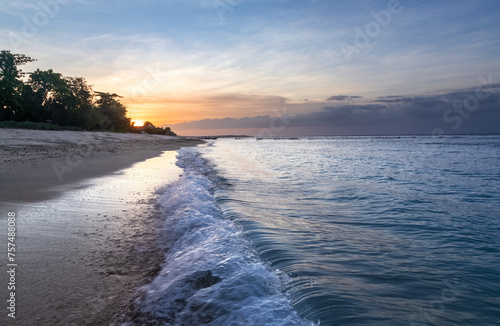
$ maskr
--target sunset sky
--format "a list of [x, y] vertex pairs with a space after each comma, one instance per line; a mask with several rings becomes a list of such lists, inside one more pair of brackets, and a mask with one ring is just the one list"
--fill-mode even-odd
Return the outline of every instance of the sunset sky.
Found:
[[362, 0], [342, 1], [320, 0], [116, 0], [0, 0], [0, 48], [26, 54], [39, 60], [26, 66], [23, 70], [52, 69], [66, 76], [83, 76], [96, 90], [120, 94], [131, 118], [170, 126], [181, 135], [243, 134], [262, 135], [399, 134], [411, 133], [430, 134], [437, 129], [445, 133], [500, 133], [500, 2], [493, 0], [404, 0], [376, 1]]

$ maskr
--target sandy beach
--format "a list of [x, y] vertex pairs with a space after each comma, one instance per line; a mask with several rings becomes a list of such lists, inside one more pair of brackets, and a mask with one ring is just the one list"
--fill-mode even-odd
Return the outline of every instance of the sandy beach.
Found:
[[[0, 172], [2, 187], [0, 194], [1, 201], [8, 202], [34, 202], [47, 199], [58, 195], [55, 189], [65, 185], [69, 187], [79, 180], [105, 175], [130, 166], [134, 163], [159, 155], [163, 151], [176, 150], [184, 146], [191, 146], [201, 143], [196, 140], [158, 135], [128, 134], [101, 132], [97, 133], [87, 132], [26, 130], [16, 129], [0, 129]], [[9, 185], [7, 190], [5, 184]]]
[[[164, 255], [156, 244], [156, 217], [158, 213], [154, 205], [156, 189], [176, 178], [181, 171], [175, 165], [175, 150], [185, 146], [196, 146], [201, 141], [156, 135], [0, 129], [0, 208], [1, 230], [0, 245], [7, 249], [7, 212], [16, 212], [16, 319], [7, 317], [7, 309], [0, 317], [0, 325], [119, 325], [121, 316], [125, 314], [137, 288], [150, 280], [155, 275]], [[3, 272], [0, 280], [2, 288], [1, 299], [7, 301], [9, 297], [7, 273]], [[7, 265], [4, 252], [3, 267]]]

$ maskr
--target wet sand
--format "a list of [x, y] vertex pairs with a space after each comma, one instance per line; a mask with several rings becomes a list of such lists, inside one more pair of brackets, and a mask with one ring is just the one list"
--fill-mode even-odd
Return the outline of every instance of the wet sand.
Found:
[[197, 140], [157, 135], [79, 132], [65, 131], [46, 131], [11, 129], [0, 129], [0, 202], [34, 202], [46, 200], [54, 197], [72, 187], [80, 180], [106, 175], [130, 166], [134, 163], [159, 155], [162, 151], [175, 150], [185, 146], [195, 146], [203, 142]]
[[[7, 212], [16, 212], [16, 319], [7, 318], [7, 308], [0, 316], [0, 325], [117, 325], [127, 310], [137, 288], [150, 280], [158, 270], [163, 254], [157, 244], [157, 210], [155, 206], [155, 189], [174, 180], [183, 171], [175, 166], [175, 150], [183, 146], [198, 145], [199, 141], [148, 135], [97, 134], [69, 132], [12, 130], [0, 130], [0, 246], [7, 249]], [[5, 271], [0, 274], [0, 299], [5, 301], [9, 298], [7, 289], [8, 279]], [[2, 265], [7, 271], [5, 251]]]

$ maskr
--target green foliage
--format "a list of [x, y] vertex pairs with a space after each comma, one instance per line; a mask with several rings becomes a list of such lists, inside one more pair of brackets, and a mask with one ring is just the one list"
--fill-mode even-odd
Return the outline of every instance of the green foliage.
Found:
[[64, 130], [64, 128], [54, 124], [50, 123], [39, 122], [25, 121], [20, 122], [16, 121], [1, 121], [0, 124], [0, 128], [24, 129], [41, 130]]
[[169, 127], [163, 128], [159, 127], [155, 127], [153, 123], [146, 121], [142, 127], [141, 130], [142, 131], [149, 134], [155, 134], [172, 136], [176, 136], [176, 135], [174, 132], [173, 133]]
[[41, 108], [42, 118], [49, 120], [58, 125], [74, 125], [77, 119], [75, 110], [75, 106], [77, 99], [70, 91], [66, 82], [62, 75], [58, 73], [55, 73], [51, 70], [41, 71], [39, 69], [32, 73], [29, 81], [29, 85], [32, 89], [34, 95], [34, 99]]
[[[18, 69], [19, 66], [36, 60], [21, 54], [13, 54], [8, 51], [0, 51], [0, 128], [18, 128], [60, 130], [105, 130], [123, 132], [141, 132], [131, 124], [130, 118], [126, 118], [127, 108], [119, 102], [120, 95], [93, 91], [92, 86], [87, 84], [86, 80], [81, 77], [66, 77], [51, 70], [42, 71], [38, 69], [31, 73], [27, 74]], [[156, 134], [175, 135], [169, 128], [157, 128], [152, 123], [147, 132]], [[22, 82], [21, 77], [29, 75], [28, 82]]]
[[23, 82], [19, 79], [22, 74], [22, 72], [16, 67], [35, 60], [23, 55], [9, 53], [11, 51], [1, 51], [0, 54], [0, 120], [10, 119], [13, 120], [15, 113], [21, 109]]
[[0, 121], [0, 128], [22, 129], [41, 130], [56, 130], [79, 131], [85, 131], [82, 128], [74, 126], [61, 126], [51, 123], [42, 122], [24, 121], [14, 121], [10, 120], [8, 121]]
[[126, 107], [117, 100], [122, 96], [115, 94], [106, 93], [102, 92], [96, 92], [98, 99], [96, 102], [99, 111], [102, 115], [104, 119], [103, 122], [106, 128], [110, 130], [124, 132], [129, 131], [131, 125], [130, 118], [126, 118]]
[[71, 124], [73, 124], [87, 130], [100, 130], [103, 123], [103, 116], [94, 104], [94, 93], [91, 86], [87, 84], [84, 78], [80, 77], [65, 77], [68, 88], [75, 100], [75, 105], [74, 109], [75, 117], [79, 118]]

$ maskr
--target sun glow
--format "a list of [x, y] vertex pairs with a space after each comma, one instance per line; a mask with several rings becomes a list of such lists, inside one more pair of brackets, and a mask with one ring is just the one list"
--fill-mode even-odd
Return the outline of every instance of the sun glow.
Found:
[[142, 127], [144, 125], [144, 121], [142, 120], [132, 120], [132, 124], [133, 123], [135, 127]]

